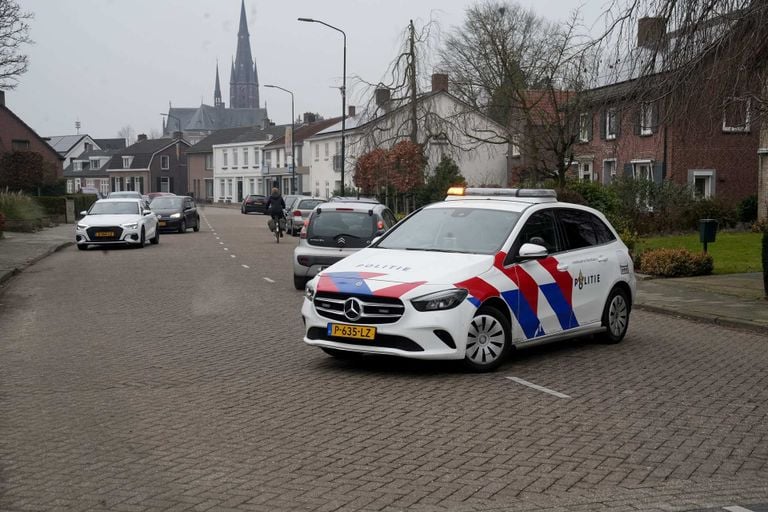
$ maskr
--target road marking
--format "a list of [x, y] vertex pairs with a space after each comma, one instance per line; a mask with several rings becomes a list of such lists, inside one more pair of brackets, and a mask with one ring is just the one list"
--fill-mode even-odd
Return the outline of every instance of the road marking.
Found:
[[220, 245], [224, 245], [224, 242], [219, 242]]
[[264, 277], [263, 279], [268, 282], [271, 283], [275, 283], [275, 281], [267, 277]]
[[250, 267], [248, 265], [242, 264], [241, 266], [244, 268], [249, 269]]
[[737, 506], [731, 506], [729, 507], [724, 507], [723, 510], [725, 510], [729, 512], [752, 512], [751, 510], [743, 507]]
[[236, 258], [236, 255], [232, 254], [231, 255], [230, 254], [231, 258]]
[[505, 377], [508, 379], [528, 387], [550, 394], [559, 398], [572, 398], [569, 396], [547, 388], [542, 386], [537, 385], [522, 379], [515, 377]]
[[222, 248], [226, 251], [228, 251], [230, 250], [226, 247]]
[[220, 240], [220, 237], [216, 236], [216, 239], [219, 240]]

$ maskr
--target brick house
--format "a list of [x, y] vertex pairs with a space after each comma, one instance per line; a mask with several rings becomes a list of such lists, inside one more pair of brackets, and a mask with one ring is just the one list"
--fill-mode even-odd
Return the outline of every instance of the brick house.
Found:
[[49, 171], [49, 182], [63, 177], [63, 158], [51, 146], [20, 118], [5, 105], [5, 92], [0, 90], [0, 154], [16, 151], [30, 151], [40, 154]]
[[214, 202], [214, 186], [213, 171], [214, 167], [213, 154], [213, 145], [231, 142], [252, 128], [247, 126], [217, 130], [212, 133], [189, 148], [186, 153], [191, 186], [190, 190], [197, 201]]
[[139, 135], [137, 142], [113, 155], [107, 165], [106, 171], [110, 181], [110, 191], [134, 190], [144, 194], [157, 191], [170, 192], [182, 195], [190, 193], [188, 176], [186, 151], [190, 144], [182, 138], [180, 132], [175, 132], [173, 138], [147, 139], [146, 135]]

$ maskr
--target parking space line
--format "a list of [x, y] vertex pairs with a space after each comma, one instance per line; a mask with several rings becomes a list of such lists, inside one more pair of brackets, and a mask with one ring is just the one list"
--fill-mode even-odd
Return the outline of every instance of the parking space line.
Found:
[[268, 282], [271, 283], [275, 283], [275, 281], [267, 277], [264, 277], [263, 279]]
[[723, 507], [723, 510], [725, 510], [729, 512], [754, 512], [749, 509], [739, 506], [731, 506], [727, 507]]
[[539, 391], [550, 394], [559, 398], [571, 398], [570, 396], [535, 384], [519, 378], [515, 377], [510, 377], [508, 376], [504, 378], [511, 380], [515, 382]]

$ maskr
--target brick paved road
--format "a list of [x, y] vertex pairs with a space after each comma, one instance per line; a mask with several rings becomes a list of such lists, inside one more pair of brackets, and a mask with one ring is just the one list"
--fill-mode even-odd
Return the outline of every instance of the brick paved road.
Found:
[[[202, 232], [162, 235], [160, 244], [140, 250], [64, 250], [35, 265], [0, 292], [0, 510], [239, 510], [591, 511], [600, 510], [698, 510], [768, 502], [768, 344], [759, 336], [636, 311], [627, 340], [616, 347], [581, 341], [521, 352], [494, 375], [469, 375], [455, 365], [375, 358], [355, 363], [339, 362], [302, 343], [298, 309], [303, 296], [292, 288], [290, 256], [296, 238], [278, 245], [269, 237], [263, 216], [243, 216], [236, 210], [207, 208]], [[516, 377], [570, 396], [560, 399], [505, 378]]]

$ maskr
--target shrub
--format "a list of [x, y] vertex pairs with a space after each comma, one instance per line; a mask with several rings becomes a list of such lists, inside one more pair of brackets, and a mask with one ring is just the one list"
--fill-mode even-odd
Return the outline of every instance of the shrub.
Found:
[[66, 214], [66, 202], [64, 197], [53, 197], [40, 196], [33, 199], [40, 205], [40, 207], [44, 210], [45, 214], [52, 217], [61, 215], [62, 216]]
[[698, 230], [699, 219], [717, 219], [719, 229], [733, 227], [737, 222], [737, 214], [736, 207], [729, 201], [717, 198], [710, 198], [695, 201], [683, 216], [683, 221], [682, 226], [687, 229]]
[[583, 204], [596, 209], [608, 216], [619, 212], [619, 199], [614, 190], [597, 182], [587, 181], [569, 181], [566, 186], [568, 190], [578, 193], [583, 199]]
[[648, 250], [641, 255], [640, 262], [640, 268], [641, 272], [653, 275], [665, 277], [685, 277], [711, 274], [713, 269], [713, 261], [711, 255], [704, 253], [695, 253], [685, 249], [663, 249], [658, 249]]
[[3, 212], [1, 210], [0, 212], [0, 238], [2, 238], [2, 234], [5, 228], [5, 216]]
[[6, 189], [5, 191], [0, 191], [0, 210], [4, 215], [6, 220], [13, 220], [32, 221], [40, 219], [43, 215], [43, 209], [30, 197], [20, 192], [11, 192]]
[[757, 219], [757, 214], [758, 204], [756, 195], [752, 195], [742, 200], [737, 206], [737, 217], [740, 222], [751, 223]]
[[71, 194], [66, 197], [69, 198], [74, 199], [75, 214], [78, 219], [80, 217], [79, 212], [88, 210], [90, 207], [98, 198], [95, 194]]

